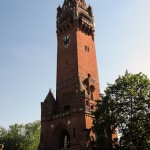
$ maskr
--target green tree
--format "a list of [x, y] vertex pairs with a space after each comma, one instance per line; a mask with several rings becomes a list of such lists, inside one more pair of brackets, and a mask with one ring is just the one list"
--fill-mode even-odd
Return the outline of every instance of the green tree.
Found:
[[[2, 142], [5, 146], [5, 149], [16, 150], [16, 149], [23, 150], [24, 137], [22, 135], [22, 131], [23, 125], [15, 124], [13, 125], [11, 125], [8, 130], [3, 130], [3, 133], [1, 133], [1, 137], [4, 137], [0, 139], [2, 140], [1, 144]], [[3, 134], [5, 135], [2, 135]]]
[[0, 127], [0, 143], [4, 144], [5, 146], [5, 148], [3, 149], [10, 150], [34, 150], [38, 149], [39, 140], [40, 136], [40, 121], [34, 121], [36, 122], [25, 124], [27, 125], [20, 124], [16, 124], [9, 126], [8, 130], [2, 127]]
[[105, 96], [101, 94], [101, 100], [98, 100], [96, 106], [96, 110], [93, 114], [95, 119], [94, 118], [93, 125], [93, 131], [95, 132], [96, 136], [96, 145], [97, 149], [103, 150], [104, 149], [112, 150], [117, 140], [117, 138], [113, 137], [113, 133], [115, 136], [116, 131], [115, 122], [112, 117], [111, 109], [111, 105], [110, 101], [107, 96]]
[[[113, 142], [110, 140], [111, 136], [109, 136], [109, 140], [105, 138], [108, 137], [107, 134], [110, 135], [117, 129], [121, 136], [120, 144], [122, 148], [127, 149], [132, 145], [134, 145], [137, 149], [141, 150], [148, 150], [150, 149], [147, 141], [149, 140], [150, 130], [150, 81], [147, 76], [141, 73], [137, 74], [132, 74], [127, 71], [126, 72], [124, 76], [119, 76], [116, 80], [114, 84], [108, 84], [108, 86], [105, 91], [105, 95], [103, 96], [101, 101], [98, 101], [97, 105], [97, 109], [94, 114], [95, 118], [95, 120], [93, 123], [93, 130], [96, 134], [98, 138], [97, 138], [97, 143], [99, 143], [102, 141], [98, 141], [99, 140], [99, 136], [103, 138], [105, 142], [110, 141], [111, 144]], [[103, 131], [103, 137], [101, 132], [100, 131], [100, 129], [102, 133]]]
[[25, 135], [28, 142], [27, 145], [28, 149], [26, 150], [37, 150], [38, 148], [40, 136], [40, 121], [34, 121], [36, 122], [26, 124], [25, 127]]

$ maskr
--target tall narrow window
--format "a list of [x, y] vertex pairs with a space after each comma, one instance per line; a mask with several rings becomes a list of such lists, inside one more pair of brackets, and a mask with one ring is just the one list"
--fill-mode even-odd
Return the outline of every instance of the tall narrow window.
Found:
[[92, 75], [88, 74], [88, 78], [92, 77], [90, 76]]
[[43, 134], [41, 132], [41, 143], [43, 143]]
[[89, 106], [89, 102], [90, 101], [86, 100], [86, 106]]
[[77, 137], [76, 136], [76, 130], [77, 129], [73, 128], [73, 138]]
[[63, 94], [63, 101], [65, 101], [65, 94]]
[[65, 105], [64, 108], [65, 113], [66, 111], [70, 111], [71, 110], [70, 105]]
[[89, 47], [85, 45], [85, 51], [88, 52], [89, 52]]

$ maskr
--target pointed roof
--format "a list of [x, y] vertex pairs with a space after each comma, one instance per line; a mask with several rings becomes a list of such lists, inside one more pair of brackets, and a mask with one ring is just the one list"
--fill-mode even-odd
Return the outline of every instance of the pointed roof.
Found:
[[44, 101], [44, 103], [55, 103], [55, 99], [50, 89]]

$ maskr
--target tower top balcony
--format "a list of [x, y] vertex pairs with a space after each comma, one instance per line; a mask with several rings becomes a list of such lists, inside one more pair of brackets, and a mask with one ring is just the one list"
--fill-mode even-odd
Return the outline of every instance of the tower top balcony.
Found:
[[64, 0], [64, 1], [63, 5], [58, 7], [57, 10], [57, 24], [56, 22], [57, 27], [57, 31], [58, 35], [60, 35], [64, 33], [64, 32], [69, 30], [70, 29], [74, 29], [71, 27], [77, 28], [83, 31], [87, 34], [92, 35], [93, 39], [94, 37], [94, 20], [92, 8], [89, 4], [88, 8], [85, 0]]

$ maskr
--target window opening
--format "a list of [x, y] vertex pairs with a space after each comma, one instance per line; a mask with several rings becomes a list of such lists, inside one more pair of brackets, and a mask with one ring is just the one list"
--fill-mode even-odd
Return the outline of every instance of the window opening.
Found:
[[85, 45], [85, 51], [88, 52], [89, 52], [89, 47]]
[[70, 111], [70, 105], [66, 105], [65, 107], [64, 105], [64, 111], [67, 112], [65, 111]]
[[86, 102], [86, 106], [89, 106], [89, 103], [87, 99]]
[[77, 137], [76, 136], [76, 130], [77, 129], [73, 128], [73, 138]]

